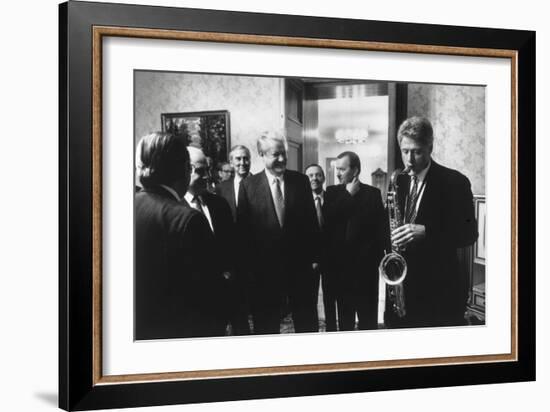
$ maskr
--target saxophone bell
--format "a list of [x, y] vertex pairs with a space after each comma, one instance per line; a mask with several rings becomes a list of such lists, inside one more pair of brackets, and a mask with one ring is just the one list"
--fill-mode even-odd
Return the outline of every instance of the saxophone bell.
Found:
[[385, 255], [381, 261], [379, 267], [379, 271], [383, 278], [385, 283], [390, 286], [394, 286], [402, 283], [407, 275], [407, 264], [405, 260], [402, 255], [396, 252], [392, 252]]

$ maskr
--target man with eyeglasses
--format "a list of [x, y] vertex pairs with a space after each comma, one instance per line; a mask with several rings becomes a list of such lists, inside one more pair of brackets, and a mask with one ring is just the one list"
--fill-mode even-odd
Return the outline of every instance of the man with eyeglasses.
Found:
[[230, 163], [225, 161], [218, 164], [218, 182], [220, 183], [231, 180], [233, 178], [234, 174], [234, 170]]
[[222, 264], [225, 287], [223, 301], [227, 322], [230, 326], [229, 332], [234, 335], [249, 334], [248, 321], [246, 311], [242, 311], [240, 285], [236, 277], [235, 265], [237, 258], [234, 247], [235, 228], [230, 208], [225, 199], [208, 191], [208, 165], [206, 156], [201, 149], [189, 145], [188, 149], [191, 167], [191, 176], [188, 190], [184, 197], [185, 201], [193, 208], [204, 214], [214, 235], [215, 241], [215, 246], [210, 257], [217, 260]]

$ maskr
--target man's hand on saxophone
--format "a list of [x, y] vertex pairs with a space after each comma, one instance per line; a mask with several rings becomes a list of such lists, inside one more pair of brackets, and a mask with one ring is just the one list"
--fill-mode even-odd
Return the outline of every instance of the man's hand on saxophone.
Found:
[[425, 226], [419, 224], [407, 223], [393, 230], [391, 234], [391, 239], [392, 243], [403, 249], [409, 244], [416, 241], [424, 239], [426, 236]]

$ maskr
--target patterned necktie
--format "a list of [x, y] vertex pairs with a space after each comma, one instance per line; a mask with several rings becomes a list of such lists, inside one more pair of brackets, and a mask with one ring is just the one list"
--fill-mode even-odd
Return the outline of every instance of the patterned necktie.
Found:
[[317, 214], [318, 224], [319, 222], [319, 228], [323, 229], [324, 221], [322, 211], [321, 200], [321, 196], [319, 195], [318, 194], [315, 198], [315, 206]]
[[416, 175], [412, 175], [411, 178], [413, 182], [412, 190], [409, 194], [409, 198], [408, 200], [406, 214], [405, 223], [413, 223], [415, 217], [416, 211], [416, 206], [418, 195], [418, 180]]
[[281, 188], [279, 179], [275, 177], [274, 181], [275, 189], [274, 198], [274, 202], [277, 216], [280, 226], [283, 227], [284, 221], [284, 200]]
[[202, 203], [199, 196], [194, 196], [192, 201], [192, 205], [195, 209], [204, 214], [204, 211], [202, 207]]

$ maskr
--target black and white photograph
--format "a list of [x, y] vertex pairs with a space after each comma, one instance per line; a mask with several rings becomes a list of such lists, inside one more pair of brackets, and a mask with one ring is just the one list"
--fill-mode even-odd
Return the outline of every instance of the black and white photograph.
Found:
[[2, 315], [1, 410], [12, 412], [84, 411], [216, 412], [521, 411], [528, 405], [547, 405], [550, 382], [550, 308], [547, 252], [550, 221], [545, 215], [549, 202], [548, 182], [550, 61], [550, 27], [544, 2], [444, 2], [433, 0], [365, 2], [214, 0], [32, 0], [2, 3], [2, 39], [2, 243], [0, 305]]
[[535, 48], [533, 31], [430, 23], [419, 17], [401, 22], [348, 17], [296, 15], [71, 1], [60, 6], [60, 138], [59, 371], [59, 405], [67, 410], [167, 405], [370, 392], [392, 399], [391, 391], [534, 380], [535, 376], [535, 280], [532, 275], [534, 214], [529, 211], [534, 197], [533, 154]]
[[486, 86], [477, 84], [451, 84], [355, 79], [263, 76], [143, 70], [134, 70], [135, 197], [134, 202], [134, 339], [139, 340], [316, 333], [339, 333], [395, 329], [485, 326], [485, 292]]

